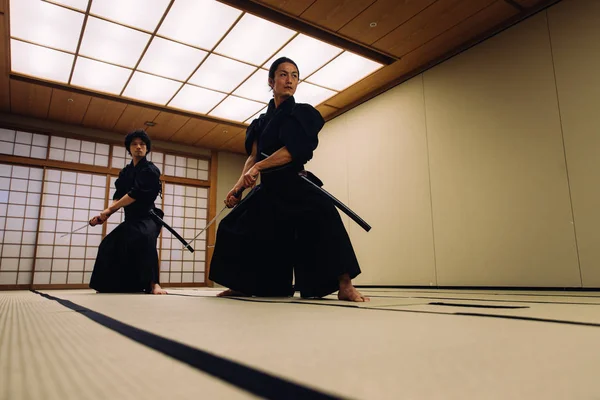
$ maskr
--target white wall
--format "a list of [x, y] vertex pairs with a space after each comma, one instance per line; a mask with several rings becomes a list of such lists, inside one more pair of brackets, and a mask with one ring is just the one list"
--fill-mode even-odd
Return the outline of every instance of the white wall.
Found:
[[309, 167], [323, 179], [326, 187], [374, 227], [368, 234], [351, 221], [347, 225], [364, 273], [355, 281], [360, 284], [393, 285], [488, 286], [600, 286], [600, 257], [598, 227], [600, 215], [595, 206], [600, 203], [598, 148], [598, 84], [600, 29], [600, 3], [593, 0], [566, 0], [538, 14], [442, 64], [327, 123], [320, 135], [321, 145]]

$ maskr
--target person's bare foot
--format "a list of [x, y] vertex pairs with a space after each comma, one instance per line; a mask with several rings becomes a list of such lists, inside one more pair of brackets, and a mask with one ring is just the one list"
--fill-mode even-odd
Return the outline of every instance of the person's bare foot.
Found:
[[160, 285], [157, 283], [153, 285], [152, 288], [151, 294], [158, 295], [165, 295], [169, 293], [166, 290], [162, 289]]
[[217, 297], [247, 297], [249, 296], [241, 292], [230, 289], [228, 289], [224, 291], [218, 294], [217, 293]]
[[346, 274], [340, 278], [340, 285], [338, 293], [338, 299], [343, 301], [362, 302], [366, 302], [370, 301], [370, 298], [363, 295], [353, 286], [349, 276]]

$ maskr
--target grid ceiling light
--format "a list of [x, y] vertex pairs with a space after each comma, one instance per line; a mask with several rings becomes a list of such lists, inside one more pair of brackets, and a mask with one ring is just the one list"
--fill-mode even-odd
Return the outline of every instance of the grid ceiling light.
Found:
[[213, 110], [208, 114], [215, 117], [235, 121], [244, 121], [264, 107], [265, 105], [261, 103], [233, 96], [229, 96]]
[[68, 82], [71, 67], [73, 63], [74, 55], [31, 44], [11, 39], [11, 69], [16, 72], [26, 75], [41, 78], [46, 80], [65, 83]]
[[268, 84], [268, 71], [264, 69], [259, 69], [233, 93], [235, 95], [258, 101], [268, 103], [272, 97], [272, 93]]
[[[84, 12], [86, 11], [89, 1], [90, 0], [44, 0], [49, 3], [58, 4]], [[16, 0], [11, 0], [11, 1], [15, 1]], [[11, 3], [11, 7], [12, 9], [12, 5]]]
[[185, 81], [192, 73], [202, 61], [208, 53], [204, 51], [185, 45], [158, 37], [155, 37], [152, 41], [138, 67], [140, 71], [151, 73], [156, 75], [181, 81]]
[[79, 53], [90, 58], [131, 68], [135, 66], [150, 38], [150, 35], [139, 31], [93, 17], [89, 17], [87, 22]]
[[97, 0], [92, 2], [90, 14], [94, 15], [128, 26], [153, 33], [165, 12], [170, 0]]
[[205, 114], [207, 113], [226, 97], [226, 94], [186, 84], [171, 101], [168, 106], [192, 112]]
[[132, 72], [131, 70], [113, 65], [104, 63], [79, 56], [76, 61], [72, 79], [71, 80], [72, 85], [95, 90], [101, 92], [119, 95]]
[[89, 16], [83, 29], [83, 23], [89, 0], [10, 0], [11, 52], [11, 71], [15, 73], [133, 99], [233, 121], [247, 123], [264, 111], [272, 95], [268, 85], [268, 67], [279, 56], [289, 57], [297, 63], [301, 74], [295, 100], [316, 106], [380, 68], [380, 64], [213, 0], [117, 0], [96, 0], [91, 3]]
[[254, 119], [258, 118], [261, 114], [266, 113], [268, 106], [266, 106], [244, 122], [250, 124]]
[[77, 46], [83, 22], [84, 15], [80, 13], [37, 0], [11, 0], [10, 5], [10, 15], [11, 19], [10, 30], [11, 37], [48, 47], [73, 53], [76, 51]]
[[175, 94], [177, 90], [181, 87], [181, 83], [179, 82], [151, 75], [141, 72], [135, 72], [128, 84], [123, 94], [123, 96], [161, 105], [165, 105]]
[[229, 93], [234, 89], [245, 79], [256, 70], [256, 67], [214, 54], [211, 54], [190, 79], [190, 83], [200, 86]]

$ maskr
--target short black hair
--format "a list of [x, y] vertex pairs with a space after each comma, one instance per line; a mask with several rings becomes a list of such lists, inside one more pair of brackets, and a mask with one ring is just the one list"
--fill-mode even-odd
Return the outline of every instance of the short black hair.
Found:
[[285, 57], [281, 57], [279, 58], [273, 62], [269, 70], [269, 75], [268, 75], [270, 79], [274, 79], [275, 75], [275, 73], [280, 64], [285, 63], [290, 63], [294, 65], [298, 71], [298, 76], [300, 73], [299, 68], [295, 62], [289, 58]]
[[147, 152], [146, 154], [150, 153], [151, 149], [151, 140], [146, 132], [142, 129], [138, 129], [126, 135], [124, 143], [127, 150], [130, 155], [131, 155], [130, 147], [131, 143], [135, 138], [139, 138], [145, 143], [147, 148]]

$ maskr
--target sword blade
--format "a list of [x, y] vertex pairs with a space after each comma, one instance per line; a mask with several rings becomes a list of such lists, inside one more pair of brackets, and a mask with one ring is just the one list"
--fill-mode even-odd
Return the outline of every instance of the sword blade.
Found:
[[225, 206], [224, 206], [218, 214], [201, 230], [193, 239], [188, 242], [191, 244], [193, 242], [216, 221], [221, 214], [229, 207]]
[[63, 237], [64, 237], [72, 234], [87, 227], [89, 224], [90, 223], [86, 223], [86, 224], [70, 232], [66, 233], [60, 236]]

